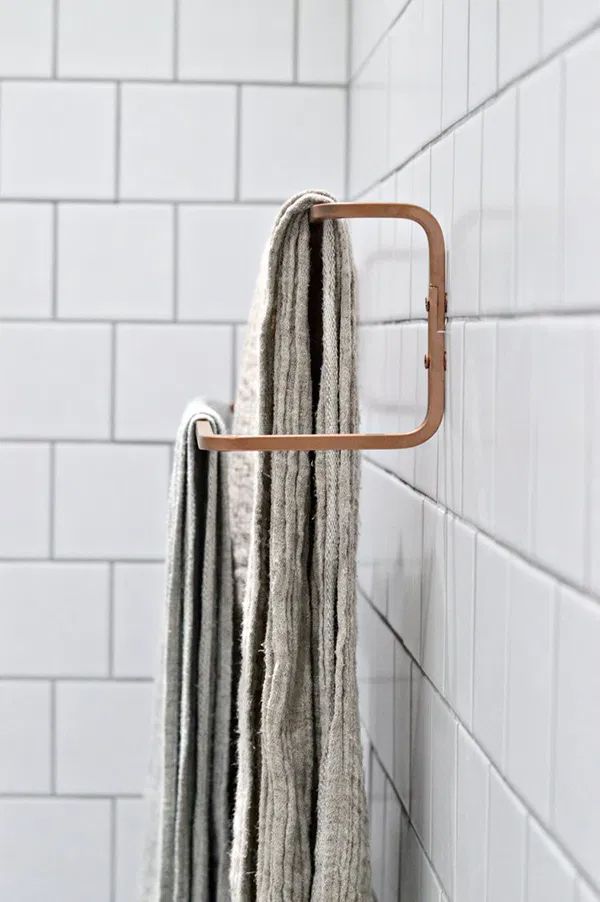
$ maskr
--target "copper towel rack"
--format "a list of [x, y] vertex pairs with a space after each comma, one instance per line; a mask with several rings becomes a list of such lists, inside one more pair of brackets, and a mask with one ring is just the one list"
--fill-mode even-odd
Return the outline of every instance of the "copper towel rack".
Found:
[[310, 213], [311, 221], [345, 218], [396, 218], [412, 220], [422, 227], [428, 239], [429, 260], [428, 296], [425, 303], [428, 321], [428, 348], [425, 360], [428, 382], [428, 397], [426, 414], [422, 423], [414, 430], [404, 433], [272, 435], [214, 435], [210, 422], [203, 419], [196, 422], [196, 435], [198, 447], [203, 450], [226, 451], [304, 451], [396, 449], [413, 447], [423, 443], [433, 436], [442, 421], [445, 396], [445, 325], [446, 303], [445, 280], [445, 248], [443, 234], [438, 222], [430, 212], [416, 205], [395, 203], [325, 203], [312, 206]]

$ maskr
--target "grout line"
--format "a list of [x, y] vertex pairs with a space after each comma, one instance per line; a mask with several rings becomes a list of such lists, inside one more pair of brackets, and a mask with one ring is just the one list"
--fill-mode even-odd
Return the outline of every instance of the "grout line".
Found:
[[[324, 82], [308, 80], [300, 80], [296, 82], [290, 79], [247, 79], [204, 79], [180, 77], [175, 81], [171, 78], [134, 77], [136, 78], [87, 75], [60, 75], [60, 83], [79, 84], [83, 85], [96, 84], [102, 84], [136, 86], [155, 86], [175, 88], [185, 86], [193, 87], [224, 88], [239, 87], [246, 86], [264, 88], [280, 87], [293, 89], [297, 87], [307, 88], [330, 89], [334, 88], [338, 89], [347, 87], [347, 81], [330, 81]], [[28, 75], [2, 75], [2, 81], [11, 84], [25, 83], [30, 84], [52, 84], [56, 79], [52, 76], [29, 76]]]
[[[490, 852], [490, 840], [491, 832], [490, 828], [491, 816], [491, 780], [492, 762], [484, 752], [485, 759], [487, 762], [486, 785], [485, 818], [485, 838], [484, 863], [485, 885], [485, 899], [481, 902], [488, 902], [490, 885], [489, 884], [490, 870], [489, 866]], [[476, 743], [481, 752], [484, 750]]]
[[557, 721], [559, 640], [559, 620], [562, 603], [561, 595], [559, 587], [555, 585], [552, 602], [551, 631], [552, 665], [551, 674], [550, 736], [549, 741], [550, 758], [549, 765], [549, 771], [551, 776], [549, 786], [549, 822], [554, 826], [555, 818], [555, 780]]
[[0, 677], [0, 684], [4, 682], [39, 682], [43, 680], [48, 680], [52, 682], [87, 684], [109, 684], [113, 685], [120, 684], [154, 684], [154, 677], [150, 676], [113, 676], [109, 675], [103, 676], [81, 676], [53, 674], [37, 674], [33, 675], [25, 674], [2, 674]]
[[379, 48], [387, 38], [398, 22], [403, 16], [413, 0], [407, 0], [402, 7], [389, 23], [368, 52], [353, 72], [349, 70], [348, 88], [360, 76]]
[[49, 488], [48, 533], [48, 555], [51, 560], [55, 555], [55, 517], [56, 479], [56, 446], [55, 442], [49, 442]]
[[118, 201], [121, 188], [121, 129], [122, 107], [122, 95], [121, 86], [118, 82], [116, 86], [115, 97], [115, 120], [114, 125], [115, 129], [114, 140], [114, 201]]
[[116, 898], [116, 865], [117, 843], [117, 823], [116, 800], [113, 796], [110, 800], [110, 855], [109, 862], [110, 873], [109, 871], [110, 885], [109, 889], [110, 897], [110, 902], [115, 902]]
[[[110, 801], [116, 797], [105, 793], [58, 793], [54, 794], [41, 792], [2, 792], [0, 795], [1, 800], [10, 800], [14, 799], [38, 801], [43, 800], [49, 801], [70, 800]], [[125, 793], [120, 792], [117, 799], [130, 800], [142, 800], [146, 797], [141, 794]]]
[[300, 6], [300, 0], [293, 0], [293, 22], [292, 45], [292, 78], [294, 83], [298, 83], [299, 57], [299, 43], [300, 39], [299, 30]]
[[[54, 322], [49, 318], [39, 318], [3, 317], [3, 322], [9, 326], [70, 325], [106, 326], [107, 324], [115, 326], [144, 326], [168, 327], [173, 325], [174, 321], [170, 318], [156, 319], [121, 319], [92, 317], [88, 318], [74, 317], [60, 317]], [[233, 319], [229, 320], [209, 319], [183, 319], [177, 321], [177, 325], [192, 326], [203, 326], [218, 327], [241, 326], [246, 325], [246, 321]], [[600, 316], [600, 311], [596, 314]]]
[[[181, 206], [187, 205], [200, 207], [227, 206], [279, 206], [286, 201], [284, 197], [263, 198], [246, 198], [236, 201], [233, 197], [209, 198], [139, 197], [121, 195], [117, 202], [133, 206], [137, 205], [170, 206], [175, 203]], [[5, 203], [13, 203], [39, 205], [55, 202], [66, 205], [88, 205], [93, 204], [98, 206], [107, 205], [114, 206], [116, 202], [114, 197], [97, 197], [90, 196], [64, 199], [57, 196], [46, 196], [30, 197], [21, 195], [1, 194], [0, 199], [0, 207]]]
[[109, 569], [108, 615], [108, 677], [112, 679], [115, 677], [114, 658], [115, 620], [115, 565], [112, 560], [108, 565]]
[[[51, 229], [52, 227], [51, 246], [52, 263], [51, 286], [51, 319], [58, 319], [58, 313], [59, 272], [58, 270], [59, 260], [59, 205], [55, 200], [52, 204]], [[41, 320], [38, 318], [32, 321], [39, 323]]]
[[110, 325], [110, 390], [109, 399], [110, 403], [109, 416], [109, 443], [115, 443], [116, 421], [116, 399], [117, 377], [117, 350], [118, 334], [116, 325], [114, 323]]
[[57, 555], [52, 558], [48, 557], [0, 557], [0, 566], [5, 565], [15, 565], [22, 564], [27, 566], [36, 565], [72, 564], [79, 565], [104, 565], [112, 562], [122, 564], [138, 564], [142, 565], [155, 564], [163, 565], [165, 562], [165, 558], [139, 558], [99, 557], [82, 557]]
[[179, 56], [180, 44], [179, 40], [180, 18], [180, 7], [179, 0], [173, 0], [173, 20], [172, 51], [172, 78], [175, 82], [179, 80]]
[[[402, 647], [411, 660], [412, 667], [416, 668], [428, 683], [435, 694], [457, 724], [471, 740], [483, 756], [487, 764], [488, 772], [488, 782], [492, 770], [500, 780], [526, 809], [531, 819], [558, 847], [565, 857], [573, 866], [578, 874], [589, 881], [596, 889], [597, 885], [592, 879], [582, 863], [578, 861], [554, 829], [552, 823], [545, 823], [538, 817], [520, 791], [489, 757], [472, 730], [461, 718], [442, 694], [408, 648], [400, 634], [396, 630], [384, 617], [379, 610], [368, 597], [363, 589], [359, 586], [359, 593], [363, 599], [385, 625]], [[398, 799], [404, 810], [406, 810], [391, 776], [380, 761], [383, 771], [390, 781]], [[379, 755], [373, 745], [373, 751], [380, 762]], [[434, 863], [428, 858], [432, 867], [435, 871]]]
[[60, 0], [53, 0], [52, 7], [52, 33], [51, 56], [51, 79], [58, 79], [59, 34], [59, 8]]

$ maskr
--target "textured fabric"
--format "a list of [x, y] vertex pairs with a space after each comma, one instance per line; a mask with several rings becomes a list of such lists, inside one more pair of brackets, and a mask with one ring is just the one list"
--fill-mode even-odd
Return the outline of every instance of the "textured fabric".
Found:
[[230, 764], [231, 734], [233, 631], [233, 584], [226, 481], [226, 455], [198, 451], [193, 426], [200, 414], [210, 419], [216, 432], [224, 432], [222, 417], [198, 400], [187, 408], [177, 435], [170, 493], [167, 586], [161, 674], [158, 683], [153, 772], [150, 799], [150, 830], [146, 851], [143, 902], [225, 902], [230, 898], [228, 877], [232, 803]]
[[[238, 902], [365, 900], [371, 898], [366, 809], [359, 729], [356, 671], [356, 608], [355, 585], [359, 459], [352, 452], [279, 452], [234, 459], [230, 483], [237, 585], [244, 590], [241, 670], [238, 707], [239, 727], [238, 766], [231, 868], [231, 897]], [[251, 313], [233, 431], [274, 433], [354, 431], [358, 430], [354, 277], [346, 225], [338, 220], [322, 224], [322, 249], [311, 257], [311, 234], [308, 211], [312, 204], [333, 199], [312, 191], [291, 199], [282, 209], [276, 222]]]

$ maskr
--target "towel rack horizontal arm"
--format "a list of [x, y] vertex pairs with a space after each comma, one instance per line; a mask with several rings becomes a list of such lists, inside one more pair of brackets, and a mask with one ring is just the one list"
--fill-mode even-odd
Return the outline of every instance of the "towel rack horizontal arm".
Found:
[[314, 451], [337, 450], [382, 450], [414, 447], [423, 443], [435, 434], [443, 418], [445, 397], [445, 371], [446, 367], [445, 338], [446, 297], [445, 284], [445, 248], [443, 234], [438, 222], [429, 211], [416, 205], [395, 203], [327, 203], [314, 205], [309, 213], [312, 222], [343, 218], [396, 218], [412, 220], [422, 227], [427, 237], [429, 253], [429, 269], [428, 292], [425, 304], [428, 321], [428, 345], [424, 363], [427, 370], [428, 388], [427, 412], [423, 421], [415, 430], [404, 433], [309, 434], [303, 435], [216, 435], [209, 420], [197, 420], [196, 425], [197, 446], [202, 450], [225, 451]]

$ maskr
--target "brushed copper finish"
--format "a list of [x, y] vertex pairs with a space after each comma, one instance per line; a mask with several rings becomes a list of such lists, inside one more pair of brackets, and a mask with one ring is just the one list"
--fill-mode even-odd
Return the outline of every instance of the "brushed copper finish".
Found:
[[426, 233], [429, 251], [429, 279], [428, 294], [425, 304], [428, 321], [428, 346], [425, 362], [428, 384], [428, 398], [426, 414], [422, 423], [414, 430], [404, 433], [272, 435], [215, 435], [209, 422], [200, 420], [196, 424], [196, 435], [199, 448], [203, 450], [226, 451], [299, 451], [396, 449], [413, 447], [422, 444], [435, 434], [443, 418], [445, 395], [445, 324], [446, 302], [445, 279], [445, 248], [443, 234], [435, 217], [426, 209], [410, 204], [388, 203], [328, 203], [312, 206], [310, 214], [311, 221], [344, 218], [398, 218], [411, 220], [418, 223]]

